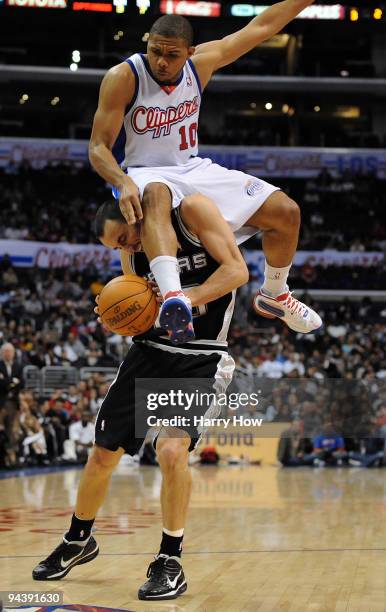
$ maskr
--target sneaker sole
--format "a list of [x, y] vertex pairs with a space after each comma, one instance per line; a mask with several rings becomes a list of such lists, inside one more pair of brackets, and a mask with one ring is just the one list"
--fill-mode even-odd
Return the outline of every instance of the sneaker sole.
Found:
[[269, 307], [271, 314], [266, 311], [260, 309], [257, 302], [255, 298], [253, 301], [253, 308], [255, 312], [259, 315], [269, 319], [276, 319], [276, 318], [280, 319], [283, 323], [287, 325], [288, 329], [297, 333], [301, 333], [305, 334], [312, 333], [321, 333], [324, 327], [323, 323], [318, 327], [311, 330], [305, 331], [303, 327], [301, 330], [300, 328], [290, 327], [285, 320], [283, 315], [277, 314], [272, 314], [272, 312], [275, 308], [267, 304], [265, 307]]
[[268, 312], [261, 310], [260, 309], [257, 304], [255, 299], [254, 301], [253, 299], [253, 308], [256, 313], [257, 314], [264, 317], [269, 319], [273, 319], [278, 318], [278, 315], [270, 314]]
[[187, 589], [187, 585], [186, 581], [180, 585], [176, 591], [172, 591], [162, 596], [159, 595], [153, 596], [142, 595], [139, 591], [138, 595], [138, 600], [143, 600], [153, 601], [160, 600], [175, 599], [177, 598], [184, 593]]
[[40, 581], [59, 580], [63, 578], [69, 573], [71, 569], [77, 565], [85, 564], [91, 561], [98, 556], [99, 552], [99, 546], [97, 545], [96, 551], [95, 549], [89, 553], [84, 557], [78, 561], [76, 561], [72, 564], [69, 565], [66, 569], [61, 572], [57, 572], [55, 575], [49, 576], [43, 576], [38, 574], [36, 575], [32, 571], [32, 576], [34, 580]]
[[159, 322], [161, 328], [165, 329], [169, 333], [171, 341], [176, 344], [178, 344], [192, 340], [195, 338], [194, 330], [188, 328], [189, 324], [192, 324], [192, 318], [190, 309], [183, 304], [181, 300], [173, 299], [169, 299], [166, 306], [161, 311]]

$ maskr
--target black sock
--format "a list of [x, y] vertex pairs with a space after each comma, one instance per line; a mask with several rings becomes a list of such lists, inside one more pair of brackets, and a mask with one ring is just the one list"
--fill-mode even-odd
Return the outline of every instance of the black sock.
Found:
[[162, 539], [159, 554], [163, 554], [165, 555], [172, 556], [181, 557], [183, 536], [177, 537], [171, 536], [167, 534], [163, 531], [162, 534]]
[[73, 514], [69, 531], [64, 536], [67, 541], [81, 541], [85, 540], [90, 536], [92, 527], [95, 519], [87, 520], [82, 520], [78, 518]]

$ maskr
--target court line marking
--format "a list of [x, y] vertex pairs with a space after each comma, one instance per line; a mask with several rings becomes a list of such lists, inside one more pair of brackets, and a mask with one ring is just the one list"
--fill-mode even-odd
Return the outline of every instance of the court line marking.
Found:
[[[271, 553], [291, 553], [298, 552], [302, 553], [317, 552], [386, 552], [386, 547], [381, 548], [328, 548], [322, 549], [316, 548], [294, 549], [261, 549], [251, 550], [229, 551], [197, 551], [183, 552], [184, 557], [191, 555], [222, 554], [248, 554]], [[111, 557], [126, 556], [154, 556], [154, 551], [149, 552], [116, 553], [99, 553], [98, 557], [103, 557], [107, 556]], [[44, 557], [44, 554], [41, 555], [0, 555], [0, 559], [38, 558]]]

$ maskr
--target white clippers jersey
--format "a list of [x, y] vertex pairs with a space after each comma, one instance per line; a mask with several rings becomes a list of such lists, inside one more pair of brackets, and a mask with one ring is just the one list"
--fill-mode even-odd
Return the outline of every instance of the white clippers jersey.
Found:
[[191, 60], [186, 63], [179, 79], [172, 85], [166, 85], [159, 82], [152, 75], [147, 60], [143, 54], [134, 54], [126, 60], [134, 72], [136, 84], [134, 98], [126, 111], [122, 128], [113, 148], [113, 154], [122, 168], [133, 167], [179, 166], [187, 163], [190, 158], [196, 156], [198, 151], [197, 131], [201, 97], [201, 87], [195, 68]]

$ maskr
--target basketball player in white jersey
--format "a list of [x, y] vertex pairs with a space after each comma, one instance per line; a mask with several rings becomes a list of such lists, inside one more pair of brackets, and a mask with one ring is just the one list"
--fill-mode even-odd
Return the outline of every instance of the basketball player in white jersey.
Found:
[[136, 54], [109, 70], [102, 83], [90, 144], [90, 160], [96, 170], [104, 179], [112, 184], [122, 212], [129, 223], [142, 219], [142, 206], [145, 212], [141, 241], [164, 300], [160, 314], [160, 325], [169, 332], [173, 343], [185, 342], [194, 336], [190, 304], [182, 292], [176, 260], [177, 243], [170, 219], [170, 207], [177, 207], [185, 196], [201, 193], [214, 201], [238, 238], [254, 234], [258, 227], [263, 233], [262, 244], [266, 259], [264, 284], [253, 300], [257, 312], [269, 318], [279, 317], [294, 331], [305, 333], [321, 328], [322, 321], [316, 312], [292, 296], [286, 283], [297, 245], [300, 222], [299, 206], [275, 186], [239, 171], [226, 169], [198, 156], [197, 130], [202, 91], [215, 71], [232, 62], [278, 32], [308, 5], [312, 4], [312, 0], [285, 0], [270, 7], [241, 30], [222, 39], [194, 46], [192, 29], [188, 21], [181, 16], [171, 15], [160, 17], [151, 28], [146, 55]]

